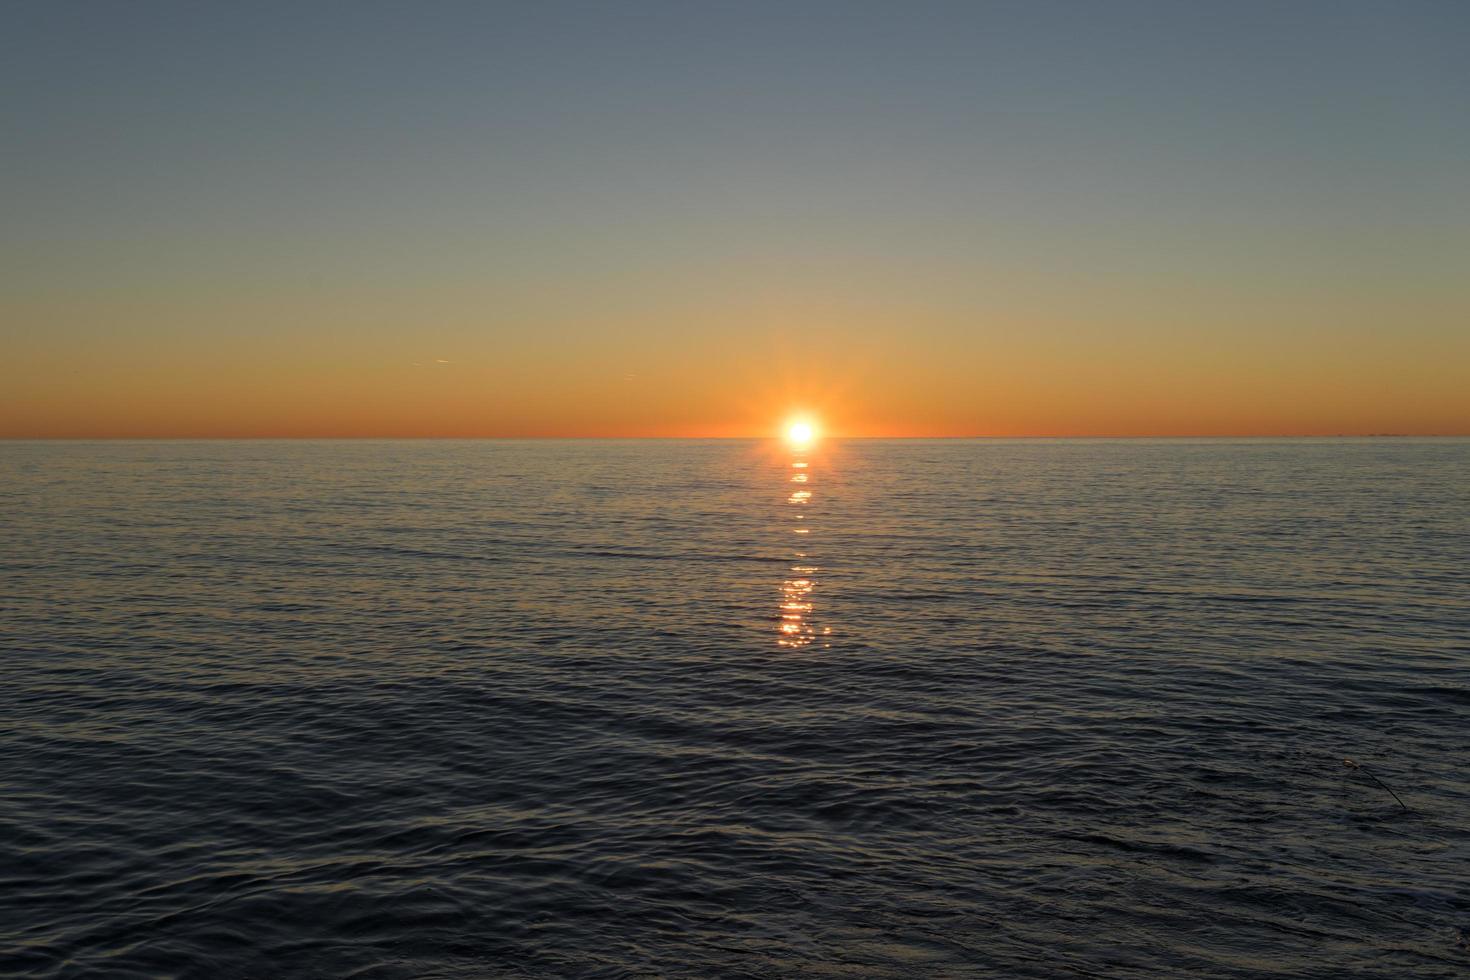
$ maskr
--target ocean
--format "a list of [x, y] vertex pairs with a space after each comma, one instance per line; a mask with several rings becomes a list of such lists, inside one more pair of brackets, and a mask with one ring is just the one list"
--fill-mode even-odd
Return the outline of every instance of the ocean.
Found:
[[39, 977], [1251, 977], [1394, 978], [1470, 976], [1470, 440], [824, 441], [806, 452], [763, 441], [0, 442], [0, 974]]

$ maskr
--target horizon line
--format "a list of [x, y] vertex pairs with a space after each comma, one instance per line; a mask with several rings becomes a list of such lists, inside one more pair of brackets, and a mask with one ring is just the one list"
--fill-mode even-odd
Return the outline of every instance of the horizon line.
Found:
[[[780, 434], [708, 436], [688, 435], [277, 435], [149, 435], [127, 436], [91, 435], [31, 436], [0, 436], [0, 442], [112, 442], [353, 441], [653, 441], [751, 441], [781, 440]], [[1367, 433], [1120, 434], [954, 435], [825, 435], [822, 441], [967, 441], [1086, 440], [1109, 441], [1133, 440], [1352, 439], [1470, 439], [1470, 431], [1462, 432], [1422, 433], [1373, 432]]]

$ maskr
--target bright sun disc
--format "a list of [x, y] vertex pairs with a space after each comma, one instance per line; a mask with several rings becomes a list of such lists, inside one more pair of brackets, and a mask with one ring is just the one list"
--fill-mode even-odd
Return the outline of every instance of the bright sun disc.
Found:
[[815, 427], [808, 421], [793, 421], [786, 427], [786, 438], [791, 444], [799, 446], [806, 445], [812, 442], [815, 436]]

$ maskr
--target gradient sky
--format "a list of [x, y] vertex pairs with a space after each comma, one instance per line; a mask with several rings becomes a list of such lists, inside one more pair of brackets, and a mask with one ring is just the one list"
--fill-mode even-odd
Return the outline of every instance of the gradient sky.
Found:
[[0, 436], [765, 435], [794, 406], [849, 434], [984, 435], [1470, 433], [1470, 2], [1439, 2], [785, 2], [781, 3], [131, 2], [23, 0], [7, 4], [0, 51]]

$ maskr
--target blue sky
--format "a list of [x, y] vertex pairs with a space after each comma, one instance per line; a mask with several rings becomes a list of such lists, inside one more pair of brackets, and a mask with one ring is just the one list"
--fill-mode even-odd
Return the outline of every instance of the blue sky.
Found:
[[[977, 359], [1033, 329], [1055, 348], [1098, 356], [1114, 338], [1127, 353], [1119, 371], [1147, 370], [1171, 329], [1198, 332], [1193, 359], [1232, 342], [1310, 372], [1309, 349], [1336, 342], [1363, 352], [1356, 379], [1398, 338], [1393, 384], [1357, 393], [1370, 401], [1429, 389], [1436, 426], [1461, 417], [1444, 359], [1464, 353], [1462, 273], [1470, 239], [1470, 6], [1462, 3], [1031, 3], [14, 3], [0, 46], [0, 117], [10, 138], [0, 168], [0, 246], [17, 350], [14, 411], [43, 422], [73, 384], [106, 412], [107, 365], [185, 349], [206, 360], [248, 347], [291, 352], [274, 323], [290, 318], [309, 358], [355, 343], [396, 364], [420, 334], [434, 350], [542, 373], [559, 356], [657, 361], [677, 334], [686, 371], [721, 353], [741, 321], [765, 344], [802, 315], [825, 345], [867, 347], [877, 359], [911, 339]], [[954, 392], [951, 410], [924, 409], [935, 428], [985, 428], [985, 411]], [[76, 378], [55, 373], [81, 348], [111, 352]], [[601, 396], [574, 377], [562, 400], [592, 404]], [[1020, 350], [1017, 371], [1045, 372], [1041, 352]], [[1384, 424], [1414, 413], [1384, 401]], [[898, 385], [883, 411], [902, 410]]]

